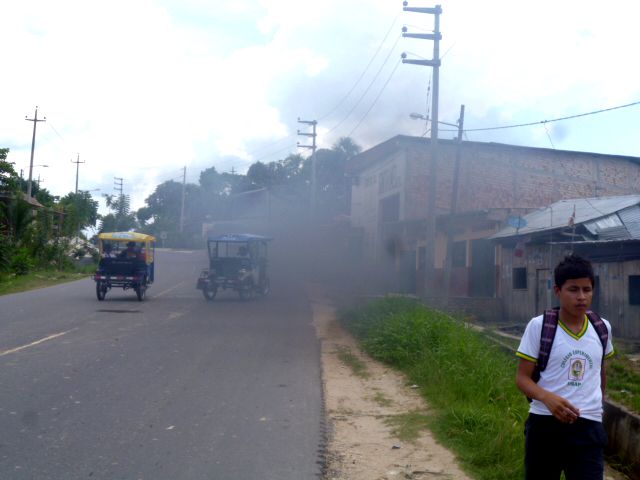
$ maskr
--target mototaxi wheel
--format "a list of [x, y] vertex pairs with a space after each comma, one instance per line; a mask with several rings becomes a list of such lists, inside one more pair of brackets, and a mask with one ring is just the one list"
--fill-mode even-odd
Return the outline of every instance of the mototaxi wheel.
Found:
[[146, 279], [145, 279], [135, 287], [135, 291], [137, 296], [138, 301], [142, 301], [145, 299], [147, 286], [146, 283]]
[[202, 291], [204, 298], [208, 301], [213, 301], [217, 293], [217, 286], [213, 285], [209, 287], [211, 288], [203, 288]]
[[241, 300], [245, 301], [249, 300], [253, 297], [255, 292], [253, 280], [249, 279], [249, 280], [244, 281], [238, 290], [239, 295]]
[[259, 295], [263, 297], [267, 296], [270, 292], [270, 282], [268, 277], [265, 277], [261, 283], [259, 285], [258, 291]]
[[97, 281], [96, 284], [96, 293], [97, 299], [102, 302], [105, 298], [107, 290], [107, 285], [103, 283], [105, 282]]

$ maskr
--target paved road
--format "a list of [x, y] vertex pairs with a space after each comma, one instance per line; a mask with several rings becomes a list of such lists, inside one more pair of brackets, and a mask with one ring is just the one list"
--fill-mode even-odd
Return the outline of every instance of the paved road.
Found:
[[133, 291], [111, 290], [104, 302], [97, 302], [92, 279], [35, 291], [0, 297], [0, 479], [241, 479], [313, 479], [320, 473], [318, 450], [323, 442], [321, 428], [323, 413], [318, 346], [311, 323], [310, 307], [299, 287], [284, 283], [274, 271], [272, 296], [264, 300], [240, 302], [232, 292], [221, 293], [214, 303], [207, 303], [194, 287], [199, 270], [205, 263], [204, 252], [157, 252], [157, 282], [147, 291], [147, 301], [138, 302]]

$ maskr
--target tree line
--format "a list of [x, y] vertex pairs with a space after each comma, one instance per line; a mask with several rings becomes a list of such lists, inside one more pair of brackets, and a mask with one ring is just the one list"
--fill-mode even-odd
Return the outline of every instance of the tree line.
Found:
[[183, 184], [172, 180], [160, 183], [139, 210], [131, 211], [129, 195], [104, 195], [108, 214], [98, 215], [98, 203], [88, 191], [71, 192], [58, 198], [36, 183], [32, 183], [32, 195], [35, 202], [26, 197], [27, 181], [19, 176], [8, 159], [9, 148], [0, 148], [0, 274], [8, 272], [23, 273], [36, 268], [62, 267], [70, 262], [72, 257], [86, 254], [86, 237], [83, 231], [89, 228], [96, 228], [98, 232], [134, 230], [150, 234], [168, 236], [170, 246], [187, 246], [199, 236], [203, 223], [234, 219], [237, 212], [238, 199], [256, 192], [268, 192], [290, 205], [296, 206], [300, 212], [308, 212], [312, 196], [312, 168], [315, 161], [315, 208], [317, 221], [328, 221], [348, 212], [350, 200], [350, 184], [345, 172], [347, 160], [360, 152], [360, 148], [351, 138], [340, 138], [331, 148], [317, 150], [312, 159], [293, 154], [269, 163], [254, 162], [245, 174], [220, 172], [213, 166], [200, 172], [198, 183]]
[[[295, 206], [300, 214], [308, 214], [311, 200], [313, 162], [315, 161], [316, 219], [323, 223], [348, 212], [350, 200], [350, 184], [345, 172], [347, 160], [362, 150], [351, 138], [340, 138], [331, 148], [317, 150], [313, 158], [294, 154], [270, 163], [254, 162], [244, 174], [220, 172], [213, 166], [200, 172], [198, 184], [188, 183], [183, 187], [182, 183], [172, 180], [161, 183], [145, 201], [145, 205], [134, 214], [141, 231], [155, 235], [165, 232], [176, 244], [200, 236], [202, 224], [223, 220], [235, 220], [238, 214], [238, 205], [243, 197], [254, 192], [268, 191], [271, 197]], [[125, 222], [131, 223], [133, 218]]]

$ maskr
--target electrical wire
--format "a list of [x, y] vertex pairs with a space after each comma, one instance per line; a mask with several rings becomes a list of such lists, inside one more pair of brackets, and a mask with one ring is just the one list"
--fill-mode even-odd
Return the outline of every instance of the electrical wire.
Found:
[[284, 151], [290, 151], [292, 150], [296, 147], [294, 146], [289, 145], [286, 147], [262, 156], [253, 160], [253, 162], [257, 162], [270, 157]]
[[369, 108], [364, 115], [360, 120], [356, 126], [352, 129], [348, 135], [348, 137], [351, 137], [353, 133], [357, 130], [376, 104], [379, 99], [394, 75], [397, 69], [401, 62], [401, 60], [399, 59], [391, 73], [382, 88]]
[[379, 53], [396, 23], [400, 15], [400, 12], [393, 20], [391, 25], [377, 49], [362, 72], [359, 77], [353, 85], [340, 101], [327, 113], [323, 115], [319, 118], [319, 121], [324, 120], [336, 111], [342, 105], [355, 89], [360, 82]]
[[[347, 99], [354, 91], [361, 81], [386, 42], [388, 37], [396, 23], [400, 15], [400, 12], [393, 20], [390, 26], [375, 52], [358, 78], [353, 85], [337, 104], [327, 113], [318, 118], [318, 121], [322, 121], [331, 115], [342, 106]], [[263, 150], [296, 137], [296, 134], [292, 134], [281, 139], [270, 142], [248, 152], [249, 155], [252, 156]], [[266, 154], [255, 160], [255, 162], [285, 150], [290, 147], [286, 147], [270, 154]]]
[[546, 125], [547, 124], [543, 124], [544, 129], [548, 139], [553, 149], [555, 149], [556, 148], [553, 142], [548, 129]]
[[55, 128], [51, 122], [49, 121], [45, 122], [65, 144], [67, 143], [66, 141]]
[[[574, 115], [545, 120], [526, 123], [503, 126], [468, 129], [465, 129], [466, 132], [482, 131], [486, 131], [504, 129], [514, 128], [537, 125], [567, 120], [581, 117], [588, 116], [633, 106], [640, 105], [640, 101], [635, 101], [635, 102], [588, 112]], [[442, 130], [445, 131], [457, 131], [455, 130]]]
[[383, 69], [386, 65], [391, 55], [394, 51], [401, 37], [399, 35], [394, 44], [390, 50], [382, 65], [376, 73], [373, 79], [362, 94], [357, 101], [349, 111], [336, 125], [326, 132], [327, 134], [332, 132], [339, 128], [355, 110], [371, 88], [377, 79]]

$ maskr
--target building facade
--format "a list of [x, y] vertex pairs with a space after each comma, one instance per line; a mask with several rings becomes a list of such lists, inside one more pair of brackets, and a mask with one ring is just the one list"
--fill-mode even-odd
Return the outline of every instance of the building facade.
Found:
[[[436, 186], [437, 227], [432, 286], [441, 285], [444, 278], [448, 243], [452, 260], [451, 293], [458, 296], [496, 297], [499, 261], [495, 247], [488, 237], [499, 231], [508, 219], [563, 199], [637, 193], [640, 185], [640, 158], [517, 146], [491, 143], [439, 140]], [[433, 294], [424, 282], [426, 238], [426, 221], [430, 164], [432, 160], [430, 140], [422, 137], [396, 136], [354, 157], [346, 167], [352, 179], [351, 208], [351, 224], [357, 235], [363, 260], [385, 266], [393, 274], [399, 275], [398, 290], [427, 295]], [[451, 211], [456, 189], [456, 212]], [[452, 233], [452, 245], [448, 240], [448, 231]], [[456, 176], [456, 157], [460, 158]]]

